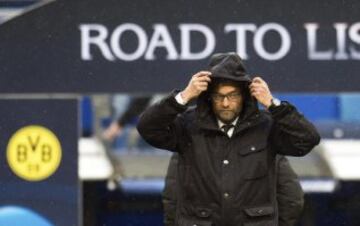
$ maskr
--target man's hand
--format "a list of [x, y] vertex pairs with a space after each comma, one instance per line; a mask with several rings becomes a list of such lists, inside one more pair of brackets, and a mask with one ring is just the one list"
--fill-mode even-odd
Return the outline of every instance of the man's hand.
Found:
[[186, 103], [195, 98], [199, 96], [200, 94], [208, 89], [208, 83], [212, 81], [211, 80], [209, 76], [211, 75], [211, 72], [205, 71], [201, 71], [193, 75], [189, 83], [185, 89], [181, 92], [181, 96]]
[[261, 78], [259, 77], [255, 77], [249, 87], [251, 95], [257, 99], [257, 101], [267, 108], [271, 105], [271, 101], [273, 98], [273, 97], [266, 82]]
[[112, 122], [110, 126], [104, 131], [102, 135], [103, 139], [104, 139], [108, 141], [113, 141], [116, 137], [121, 135], [123, 131], [123, 128], [115, 121], [116, 122]]

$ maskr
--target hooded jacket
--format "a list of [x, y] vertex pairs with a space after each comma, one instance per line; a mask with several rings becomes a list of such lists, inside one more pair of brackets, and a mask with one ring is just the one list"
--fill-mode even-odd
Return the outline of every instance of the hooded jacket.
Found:
[[[277, 155], [276, 160], [276, 176], [277, 180], [276, 191], [276, 197], [278, 205], [278, 214], [279, 226], [295, 226], [299, 219], [302, 213], [304, 205], [304, 195], [297, 175], [291, 167], [287, 158], [281, 155]], [[178, 156], [175, 152], [170, 159], [165, 180], [165, 185], [162, 196], [162, 200], [164, 213], [164, 226], [175, 226], [177, 202], [178, 183], [177, 178], [177, 172]]]
[[244, 84], [244, 105], [231, 138], [219, 129], [210, 105], [209, 92], [204, 92], [198, 97], [196, 108], [189, 108], [178, 103], [175, 98], [177, 92], [173, 92], [158, 103], [148, 108], [141, 116], [137, 127], [139, 132], [146, 141], [157, 148], [168, 150], [179, 153], [178, 172], [178, 204], [175, 225], [184, 226], [277, 226], [278, 213], [276, 199], [276, 155], [280, 154], [296, 156], [302, 156], [308, 153], [321, 140], [314, 126], [289, 103], [284, 102], [279, 106], [268, 111], [260, 111], [255, 100], [251, 98], [247, 87], [251, 80], [246, 74], [239, 55], [228, 53], [212, 57], [210, 64], [213, 80], [220, 79], [226, 79], [239, 82]]

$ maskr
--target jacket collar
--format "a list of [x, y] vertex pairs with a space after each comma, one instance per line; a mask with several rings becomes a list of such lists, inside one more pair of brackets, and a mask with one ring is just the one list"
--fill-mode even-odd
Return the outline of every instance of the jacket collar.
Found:
[[[257, 124], [259, 114], [259, 110], [257, 105], [257, 101], [252, 98], [251, 99], [244, 102], [245, 104], [243, 110], [244, 111], [240, 114], [234, 129], [234, 135], [239, 132], [243, 130], [256, 124]], [[209, 102], [206, 109], [204, 106], [200, 107], [198, 106], [196, 109], [196, 120], [197, 124], [201, 129], [213, 131], [220, 131], [218, 124], [217, 119], [211, 109], [210, 104]]]
[[[217, 122], [218, 128], [222, 128], [225, 124], [226, 125], [225, 123], [218, 119], [217, 118]], [[229, 124], [233, 125], [235, 127], [237, 122], [239, 119], [239, 117], [238, 117]]]

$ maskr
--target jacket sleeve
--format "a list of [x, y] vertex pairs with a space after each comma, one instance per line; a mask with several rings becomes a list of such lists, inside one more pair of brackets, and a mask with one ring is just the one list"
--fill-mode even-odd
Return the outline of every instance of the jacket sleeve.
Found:
[[270, 142], [274, 145], [277, 152], [279, 154], [295, 156], [303, 156], [310, 152], [314, 146], [318, 145], [320, 141], [320, 136], [316, 129], [314, 125], [310, 122], [301, 114], [297, 110], [294, 106], [289, 103], [284, 101], [281, 105], [272, 109], [269, 109], [271, 115], [274, 121], [271, 132], [270, 138]]
[[178, 103], [175, 98], [176, 91], [171, 94], [163, 99], [158, 103], [154, 104], [144, 111], [140, 117], [137, 127], [139, 133], [148, 143], [157, 148], [170, 150], [171, 151], [177, 151], [178, 140], [181, 140], [181, 136], [183, 128], [182, 127], [181, 118], [179, 114], [185, 111], [187, 107]]
[[278, 155], [277, 158], [277, 197], [279, 213], [279, 226], [295, 226], [301, 215], [304, 205], [304, 194], [302, 189], [297, 175], [291, 167], [288, 160], [284, 156]]

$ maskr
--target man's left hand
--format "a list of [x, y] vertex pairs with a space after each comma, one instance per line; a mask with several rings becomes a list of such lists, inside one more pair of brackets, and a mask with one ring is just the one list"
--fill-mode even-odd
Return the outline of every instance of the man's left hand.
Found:
[[260, 77], [256, 77], [254, 78], [253, 78], [252, 82], [249, 87], [251, 95], [257, 99], [257, 101], [261, 103], [264, 107], [269, 108], [270, 104], [271, 106], [271, 101], [273, 98], [273, 97], [266, 82]]

